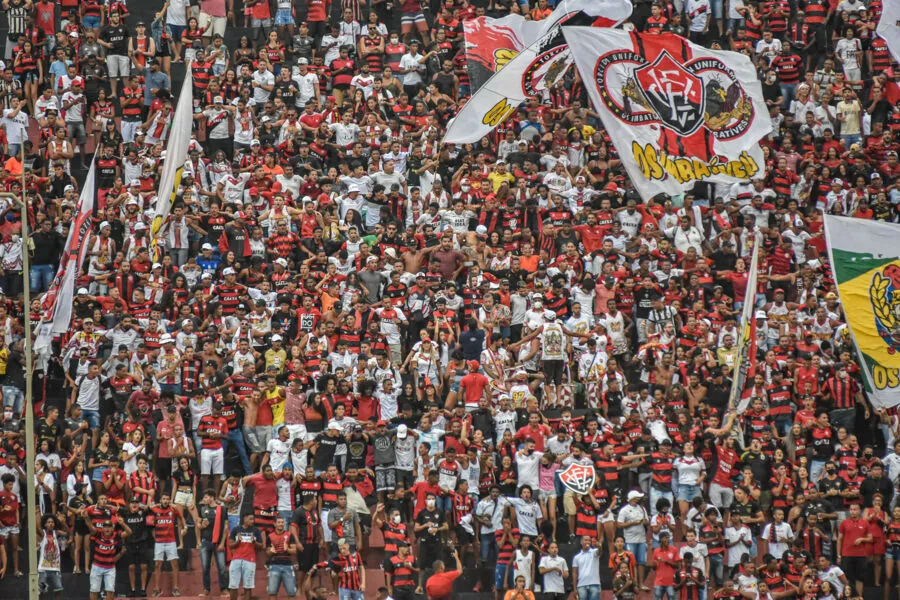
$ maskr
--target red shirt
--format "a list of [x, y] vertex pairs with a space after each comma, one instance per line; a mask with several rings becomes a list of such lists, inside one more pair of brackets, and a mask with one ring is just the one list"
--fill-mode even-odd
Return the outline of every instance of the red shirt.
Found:
[[409, 491], [415, 495], [415, 507], [413, 517], [414, 520], [425, 507], [425, 502], [427, 494], [431, 493], [438, 497], [443, 496], [443, 489], [438, 485], [432, 485], [424, 481], [420, 481], [413, 485], [413, 487]]
[[428, 599], [440, 599], [449, 597], [452, 593], [452, 589], [453, 581], [460, 576], [461, 572], [455, 570], [434, 574], [426, 581], [426, 591]]
[[465, 388], [465, 404], [469, 406], [477, 406], [479, 401], [483, 395], [484, 389], [488, 386], [489, 382], [488, 378], [480, 373], [476, 372], [465, 375], [461, 380], [460, 385]]
[[656, 561], [656, 574], [654, 582], [654, 586], [674, 586], [674, 582], [675, 568], [662, 561], [667, 560], [676, 563], [680, 561], [679, 551], [675, 547], [670, 545], [668, 548], [656, 548], [653, 553], [653, 560]]
[[535, 439], [535, 451], [543, 452], [545, 448], [545, 438], [551, 435], [551, 431], [549, 427], [541, 423], [536, 429], [532, 429], [530, 425], [527, 425], [519, 430], [515, 436], [516, 441], [523, 442], [529, 438]]
[[847, 518], [841, 524], [839, 528], [839, 533], [842, 537], [842, 542], [839, 551], [842, 556], [857, 557], [865, 557], [869, 555], [869, 543], [864, 543], [855, 546], [854, 543], [857, 539], [868, 537], [870, 533], [869, 522], [861, 518], [855, 520], [851, 518]]
[[19, 519], [19, 502], [17, 497], [14, 493], [5, 491], [0, 491], [0, 524], [8, 527], [17, 525]]
[[257, 473], [248, 480], [247, 485], [255, 487], [253, 505], [255, 508], [262, 507], [273, 507], [277, 505], [277, 488], [276, 483], [277, 479], [266, 479], [262, 473]]
[[175, 528], [177, 517], [176, 509], [170, 505], [169, 507], [155, 506], [149, 509], [153, 517], [154, 537], [156, 542], [163, 543], [172, 543], [176, 542]]

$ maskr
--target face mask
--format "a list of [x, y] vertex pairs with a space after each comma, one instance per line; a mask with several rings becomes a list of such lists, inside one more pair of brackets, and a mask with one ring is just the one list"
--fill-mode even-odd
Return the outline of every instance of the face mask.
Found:
[[426, 503], [428, 508], [432, 510], [435, 506], [435, 501], [433, 500], [428, 500]]
[[399, 38], [391, 38], [390, 43], [393, 44], [397, 44], [399, 40], [397, 39]]
[[466, 192], [467, 192], [470, 190], [470, 186], [468, 185], [461, 185], [460, 187], [461, 191]]
[[395, 515], [392, 520], [393, 520], [394, 523], [397, 524], [401, 523], [401, 516], [399, 515]]

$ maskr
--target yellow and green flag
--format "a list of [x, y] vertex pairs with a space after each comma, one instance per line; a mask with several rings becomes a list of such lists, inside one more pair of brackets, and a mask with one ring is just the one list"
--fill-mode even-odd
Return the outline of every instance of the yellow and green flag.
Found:
[[843, 217], [825, 216], [825, 232], [829, 255], [838, 292], [861, 363], [865, 388], [871, 402], [875, 407], [886, 408], [900, 404], [900, 225]]

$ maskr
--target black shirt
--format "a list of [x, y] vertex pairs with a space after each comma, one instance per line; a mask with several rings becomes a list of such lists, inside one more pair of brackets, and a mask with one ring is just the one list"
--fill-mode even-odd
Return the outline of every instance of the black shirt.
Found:
[[334, 456], [339, 442], [344, 444], [343, 436], [332, 437], [324, 432], [317, 435], [314, 441], [317, 445], [314, 457], [314, 466], [316, 471], [325, 471], [329, 465], [334, 463]]
[[101, 30], [100, 39], [112, 45], [112, 48], [107, 49], [107, 55], [127, 55], [128, 41], [130, 34], [128, 28], [121, 24], [117, 26], [110, 25]]
[[135, 511], [131, 511], [128, 507], [123, 507], [119, 512], [119, 516], [127, 526], [131, 529], [132, 533], [126, 540], [127, 544], [132, 546], [144, 543], [150, 539], [150, 529], [146, 522], [147, 512], [145, 509], [141, 508]]
[[[416, 519], [416, 524], [433, 524], [434, 527], [440, 527], [445, 521], [444, 514], [437, 510], [431, 511], [425, 509], [420, 512]], [[431, 533], [426, 529], [417, 532], [417, 539], [425, 543], [436, 543], [440, 541], [440, 532]]]

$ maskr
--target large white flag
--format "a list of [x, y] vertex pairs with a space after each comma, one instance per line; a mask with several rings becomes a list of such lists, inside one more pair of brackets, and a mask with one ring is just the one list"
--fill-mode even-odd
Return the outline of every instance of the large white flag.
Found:
[[41, 353], [49, 349], [53, 337], [63, 333], [69, 328], [73, 305], [75, 280], [79, 270], [85, 259], [88, 247], [88, 242], [95, 202], [95, 163], [92, 161], [71, 222], [64, 253], [62, 254], [56, 276], [41, 300], [42, 317], [37, 329], [34, 347], [35, 353]]
[[505, 66], [523, 50], [536, 41], [544, 28], [543, 22], [527, 20], [519, 14], [511, 14], [501, 18], [479, 17], [463, 21], [467, 68], [472, 93], [480, 89], [487, 80]]
[[900, 62], [900, 2], [895, 1], [883, 2], [881, 17], [876, 30], [878, 35], [884, 39], [895, 61]]
[[694, 44], [675, 34], [649, 35], [602, 28], [564, 27], [564, 34], [590, 98], [638, 191], [646, 199], [661, 193], [676, 195], [686, 192], [700, 181], [731, 183], [764, 176], [764, 163], [759, 140], [769, 133], [772, 127], [755, 69], [749, 58], [735, 52], [710, 50]]
[[172, 119], [166, 149], [166, 156], [160, 177], [154, 209], [155, 215], [150, 228], [151, 236], [150, 254], [155, 258], [158, 253], [159, 235], [174, 202], [184, 165], [187, 159], [188, 149], [190, 144], [193, 119], [193, 108], [192, 103], [193, 81], [192, 70], [188, 67]]
[[632, 13], [631, 0], [563, 0], [551, 15], [542, 21], [538, 39], [511, 60], [479, 88], [448, 124], [448, 129], [443, 139], [443, 143], [474, 143], [488, 134], [517, 110], [520, 105], [529, 97], [540, 95], [562, 80], [572, 63], [572, 59], [561, 32], [563, 24], [571, 25], [575, 24], [611, 27], [627, 19]]

